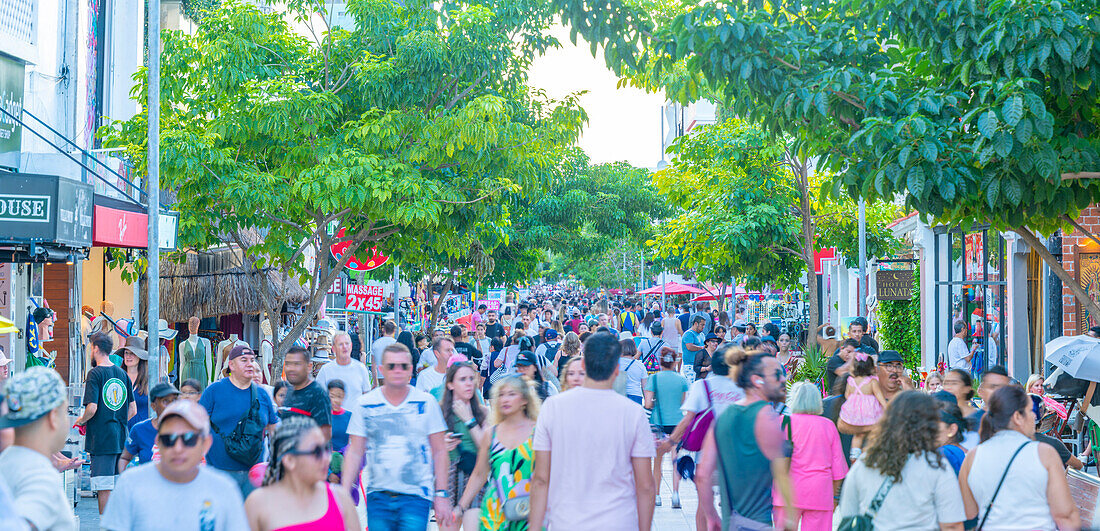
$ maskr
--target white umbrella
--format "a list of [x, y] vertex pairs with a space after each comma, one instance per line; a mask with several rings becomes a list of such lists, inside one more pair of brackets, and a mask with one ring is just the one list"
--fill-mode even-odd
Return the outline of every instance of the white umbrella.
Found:
[[1046, 354], [1045, 360], [1065, 370], [1067, 374], [1075, 378], [1091, 381], [1100, 381], [1100, 338], [1095, 338], [1085, 335], [1066, 337], [1056, 338], [1045, 345]]

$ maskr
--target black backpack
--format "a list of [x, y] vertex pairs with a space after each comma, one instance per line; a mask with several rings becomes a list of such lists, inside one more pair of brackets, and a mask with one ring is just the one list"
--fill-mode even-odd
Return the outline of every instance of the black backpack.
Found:
[[239, 463], [250, 467], [258, 462], [263, 450], [263, 436], [265, 427], [260, 418], [259, 412], [258, 387], [254, 383], [250, 385], [251, 399], [249, 410], [228, 435], [222, 433], [212, 422], [211, 426], [214, 432], [222, 438], [224, 447], [227, 455]]

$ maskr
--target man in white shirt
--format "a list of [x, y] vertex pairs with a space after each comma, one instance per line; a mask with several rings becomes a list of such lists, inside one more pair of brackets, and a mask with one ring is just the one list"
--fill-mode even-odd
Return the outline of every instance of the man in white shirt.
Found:
[[67, 414], [66, 386], [56, 371], [43, 367], [32, 367], [11, 377], [5, 384], [7, 413], [0, 418], [0, 429], [14, 428], [14, 444], [0, 453], [0, 481], [10, 493], [15, 514], [34, 529], [41, 531], [52, 530], [67, 531], [76, 529], [72, 507], [65, 494], [62, 481], [50, 458], [63, 448], [72, 423]]
[[448, 360], [455, 354], [454, 341], [449, 337], [439, 337], [433, 341], [431, 350], [435, 357], [435, 361], [434, 365], [420, 372], [417, 377], [416, 388], [425, 392], [430, 392], [437, 387], [440, 387], [444, 382], [446, 374]]
[[371, 390], [371, 380], [370, 373], [364, 364], [351, 358], [351, 340], [347, 332], [341, 331], [336, 333], [333, 341], [332, 350], [335, 356], [335, 360], [324, 365], [317, 374], [316, 380], [321, 389], [327, 389], [328, 382], [337, 379], [343, 381], [345, 385], [346, 398], [349, 402], [355, 398]]
[[375, 382], [381, 383], [381, 373], [379, 369], [381, 362], [381, 355], [385, 348], [395, 343], [396, 325], [392, 320], [387, 320], [382, 326], [383, 336], [374, 341], [371, 347], [371, 371], [375, 378]]
[[977, 341], [968, 349], [965, 339], [968, 332], [968, 323], [964, 320], [955, 320], [953, 326], [954, 336], [949, 343], [948, 348], [948, 363], [949, 369], [960, 369], [969, 371], [971, 360], [978, 345]]

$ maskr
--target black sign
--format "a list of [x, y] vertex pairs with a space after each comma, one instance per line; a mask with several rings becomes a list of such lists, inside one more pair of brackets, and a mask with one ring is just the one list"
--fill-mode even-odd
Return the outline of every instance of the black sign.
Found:
[[913, 270], [878, 270], [876, 277], [876, 298], [879, 300], [908, 300], [912, 298], [913, 286]]
[[91, 185], [74, 180], [57, 176], [26, 174], [2, 174], [0, 178], [0, 241], [17, 244], [29, 243], [79, 248], [92, 247], [92, 234], [93, 190]]

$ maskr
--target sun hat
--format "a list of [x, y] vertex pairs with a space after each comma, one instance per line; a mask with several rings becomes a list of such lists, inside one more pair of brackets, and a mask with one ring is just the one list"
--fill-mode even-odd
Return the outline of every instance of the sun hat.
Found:
[[34, 366], [16, 374], [9, 378], [3, 388], [4, 401], [8, 408], [8, 412], [0, 418], [0, 429], [18, 427], [34, 422], [59, 406], [67, 402], [66, 387], [64, 382], [55, 370], [40, 366]]
[[149, 356], [148, 352], [145, 348], [146, 344], [145, 340], [133, 335], [127, 337], [125, 340], [124, 346], [115, 353], [122, 357], [122, 351], [129, 351], [142, 360], [148, 360]]

